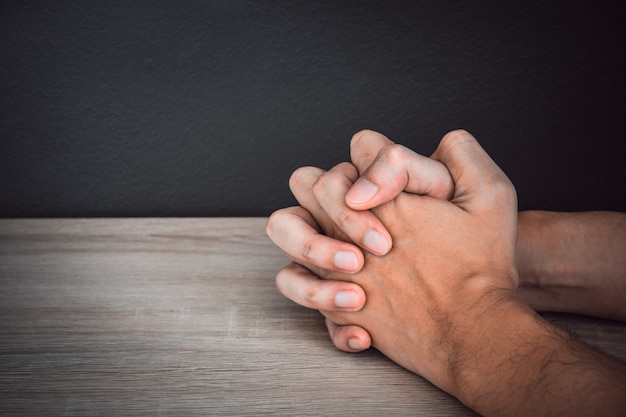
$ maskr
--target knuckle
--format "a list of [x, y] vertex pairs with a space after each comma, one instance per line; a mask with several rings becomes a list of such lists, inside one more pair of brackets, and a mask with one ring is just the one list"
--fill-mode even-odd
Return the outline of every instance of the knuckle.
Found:
[[455, 147], [461, 144], [476, 141], [474, 137], [470, 133], [462, 129], [458, 129], [448, 132], [442, 139], [440, 143], [440, 147], [444, 148], [448, 148]]
[[281, 270], [276, 274], [275, 281], [275, 285], [279, 292], [280, 293], [284, 295], [285, 293], [283, 283], [284, 268], [283, 270]]
[[323, 175], [324, 171], [319, 168], [314, 167], [310, 166], [305, 166], [297, 169], [292, 173], [289, 179], [289, 186], [292, 191], [301, 187], [305, 187], [309, 186], [313, 182], [312, 179]]
[[320, 287], [319, 281], [314, 281], [303, 287], [302, 286], [300, 294], [301, 298], [307, 302], [311, 305], [316, 302], [321, 290]]
[[299, 250], [300, 255], [301, 253], [302, 259], [306, 262], [311, 263], [315, 263], [314, 260], [316, 251], [317, 243], [317, 236], [313, 236], [303, 242]]
[[275, 285], [279, 292], [285, 296], [289, 295], [287, 291], [288, 286], [287, 283], [291, 278], [294, 269], [293, 264], [289, 264], [283, 268], [276, 274], [275, 281]]
[[513, 185], [507, 177], [503, 176], [497, 183], [497, 192], [500, 197], [505, 200], [509, 202], [516, 201], [516, 191]]
[[345, 178], [345, 179], [350, 181], [350, 184], [355, 181], [358, 177], [358, 171], [356, 167], [352, 163], [348, 162], [342, 162], [333, 169], [341, 173]]
[[291, 189], [295, 188], [296, 187], [300, 184], [302, 183], [302, 178], [305, 174], [307, 170], [307, 167], [301, 167], [297, 169], [291, 174], [289, 181], [289, 185]]
[[368, 129], [364, 129], [354, 134], [351, 139], [350, 146], [353, 147], [357, 147], [361, 146], [365, 142], [374, 135], [378, 134], [377, 133], [373, 131]]
[[504, 175], [504, 174], [494, 177], [490, 182], [490, 192], [493, 200], [495, 204], [500, 205], [505, 205], [510, 206], [517, 205], [517, 196], [516, 191], [513, 185], [509, 179]]
[[324, 195], [329, 191], [332, 186], [333, 181], [333, 177], [331, 173], [327, 172], [319, 177], [315, 182], [312, 187], [313, 195], [319, 198]]
[[458, 129], [450, 131], [446, 134], [442, 140], [450, 141], [454, 143], [456, 142], [460, 142], [473, 141], [474, 139], [472, 135], [466, 130], [462, 129]]
[[275, 229], [275, 225], [276, 219], [275, 220], [276, 211], [269, 216], [269, 217], [266, 222], [265, 227], [265, 233], [271, 238]]
[[266, 233], [270, 238], [274, 235], [277, 228], [277, 224], [280, 223], [282, 218], [286, 211], [286, 209], [281, 209], [272, 213], [269, 217], [266, 223], [265, 228]]
[[408, 156], [407, 148], [401, 145], [397, 144], [391, 144], [383, 147], [379, 153], [379, 155], [377, 159], [378, 161], [390, 164], [401, 164], [405, 162]]
[[340, 230], [345, 231], [349, 229], [354, 222], [357, 213], [347, 208], [346, 208], [339, 211], [335, 220], [336, 225]]

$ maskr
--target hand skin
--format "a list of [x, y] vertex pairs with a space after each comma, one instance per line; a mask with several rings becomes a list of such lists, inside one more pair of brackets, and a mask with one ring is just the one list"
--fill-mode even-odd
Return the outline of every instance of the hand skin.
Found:
[[622, 213], [601, 211], [570, 213], [562, 213], [539, 211], [520, 212], [518, 223], [517, 265], [520, 276], [519, 294], [531, 307], [538, 311], [567, 312], [626, 321], [626, 214]]
[[[358, 242], [361, 247], [374, 254], [383, 255], [391, 249], [391, 237], [379, 220], [368, 211], [354, 210], [343, 203], [345, 195], [338, 195], [332, 201], [342, 204], [329, 204], [326, 208], [328, 216], [326, 227], [332, 224], [339, 239], [330, 239], [321, 232], [321, 227], [308, 211], [300, 207], [292, 207], [275, 212], [269, 218], [266, 229], [268, 236], [295, 262], [277, 275], [277, 286], [284, 295], [301, 305], [320, 310], [358, 310], [365, 304], [365, 296], [361, 288], [354, 284], [329, 280], [321, 281], [306, 269], [298, 266], [321, 268], [325, 270], [351, 273], [358, 272], [363, 266], [363, 252], [349, 242]], [[417, 154], [400, 145], [395, 144], [384, 136], [376, 132], [365, 130], [354, 135], [351, 142], [351, 159], [362, 172], [376, 161], [383, 165], [382, 169], [377, 171], [380, 180], [387, 181], [372, 202], [392, 199], [402, 190], [417, 194], [428, 195], [437, 198], [449, 199], [453, 195], [454, 183], [446, 167], [441, 162]], [[357, 326], [338, 326], [327, 319], [327, 325], [333, 341], [338, 348], [350, 352], [355, 352], [370, 348], [371, 342], [368, 332]], [[319, 176], [324, 172], [316, 168], [306, 167], [295, 171], [290, 180], [291, 192], [312, 175]], [[373, 234], [379, 239], [370, 239]]]
[[[369, 331], [374, 346], [404, 367], [422, 375], [483, 415], [552, 415], [564, 413], [608, 415], [625, 411], [626, 373], [623, 364], [572, 339], [565, 333], [544, 321], [516, 295], [517, 271], [515, 267], [517, 217], [515, 192], [509, 181], [468, 133], [454, 132], [446, 136], [433, 156], [440, 159], [449, 168], [457, 184], [452, 202], [404, 193], [373, 211], [389, 231], [395, 243], [393, 248], [384, 258], [365, 253], [365, 267], [357, 274], [336, 273], [313, 269], [315, 273], [335, 279], [352, 281], [361, 285], [368, 297], [366, 305], [358, 312], [323, 312], [334, 323], [359, 325]], [[337, 187], [347, 189], [357, 176], [346, 163], [320, 176], [314, 184], [322, 183], [328, 190]], [[318, 220], [326, 215], [320, 205], [311, 207], [311, 202], [320, 196], [320, 191], [311, 201], [311, 189], [296, 189], [296, 198]], [[322, 228], [324, 233], [335, 236], [332, 224]]]
[[[626, 258], [619, 255], [626, 253], [626, 214], [609, 212], [567, 213], [529, 211], [518, 213], [517, 265], [520, 279], [518, 294], [535, 310], [576, 313], [599, 317], [626, 320]], [[362, 174], [361, 177], [376, 185], [379, 193], [366, 203], [355, 203], [362, 211], [393, 199], [402, 190], [430, 195], [440, 198], [449, 198], [453, 190], [453, 183], [448, 172], [425, 166], [423, 157], [392, 142], [381, 134], [365, 130], [356, 134], [351, 141], [351, 159]], [[348, 309], [359, 310], [365, 303], [364, 293], [356, 285], [335, 281], [321, 281], [306, 271], [293, 266], [277, 275], [277, 284], [282, 293], [296, 303], [319, 310], [346, 309], [345, 305], [338, 306], [333, 302], [337, 298], [352, 303]], [[275, 212], [268, 223], [268, 233], [279, 246], [292, 249], [307, 247], [307, 242], [319, 241], [328, 258], [342, 250], [356, 253], [358, 269], [362, 267], [362, 257], [359, 250], [342, 241], [334, 240], [319, 234], [319, 227], [309, 213], [302, 209], [290, 208]], [[356, 325], [346, 328], [326, 320], [333, 343], [340, 349], [353, 352], [370, 348], [371, 340], [366, 331]], [[305, 259], [296, 250], [290, 254], [291, 259], [298, 263], [325, 267], [318, 259]], [[345, 211], [351, 209], [340, 200], [330, 212]], [[299, 176], [306, 172], [298, 169], [291, 180], [292, 188], [297, 185]], [[359, 219], [355, 218], [352, 230], [358, 228]], [[426, 173], [426, 179], [414, 179]], [[327, 265], [328, 270], [340, 270]], [[349, 192], [354, 193], [356, 187], [352, 186]], [[346, 233], [344, 240], [352, 240]], [[303, 211], [298, 215], [292, 214], [298, 210]], [[275, 233], [281, 229], [286, 233]], [[307, 217], [307, 224], [302, 220]]]

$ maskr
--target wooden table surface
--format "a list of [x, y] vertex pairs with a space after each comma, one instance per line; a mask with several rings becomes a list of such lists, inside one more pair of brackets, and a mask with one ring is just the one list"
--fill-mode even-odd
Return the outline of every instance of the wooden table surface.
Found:
[[[265, 236], [263, 218], [167, 219], [40, 219], [0, 220], [0, 415], [152, 415], [241, 415], [358, 415], [363, 416], [400, 415], [457, 416], [474, 415], [470, 410], [420, 377], [402, 369], [373, 349], [356, 355], [339, 352], [330, 341], [320, 314], [285, 300], [274, 287], [275, 272], [289, 261]], [[549, 320], [605, 351], [626, 361], [626, 324], [567, 315], [546, 315]]]

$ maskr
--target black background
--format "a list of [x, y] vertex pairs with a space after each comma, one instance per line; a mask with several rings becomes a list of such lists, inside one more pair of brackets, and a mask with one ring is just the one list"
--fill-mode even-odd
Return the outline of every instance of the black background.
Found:
[[616, 1], [612, 7], [595, 2], [551, 2], [227, 1], [3, 1], [0, 10], [0, 217], [133, 216], [261, 216], [294, 202], [286, 185], [290, 173], [300, 165], [328, 167], [348, 158], [349, 138], [361, 128], [374, 129], [423, 154], [430, 154], [446, 131], [460, 127], [471, 131], [517, 186], [520, 209], [578, 210], [601, 209], [626, 211], [624, 126], [625, 94], [625, 17]]

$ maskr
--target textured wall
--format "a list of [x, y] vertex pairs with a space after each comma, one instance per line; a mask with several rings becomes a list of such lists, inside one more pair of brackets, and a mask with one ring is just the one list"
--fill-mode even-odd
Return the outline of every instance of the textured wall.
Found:
[[596, 208], [626, 211], [626, 173], [623, 119], [625, 110], [624, 13], [592, 2], [491, 2], [439, 1], [435, 2], [307, 1], [78, 1], [74, 2], [4, 1], [0, 7], [0, 217], [53, 216], [167, 216], [264, 215], [293, 202], [286, 183], [291, 170], [309, 163], [327, 168], [347, 158], [350, 135], [363, 128], [375, 129], [412, 148], [428, 155], [445, 132], [459, 126], [472, 131], [517, 185], [521, 208], [580, 210]]

